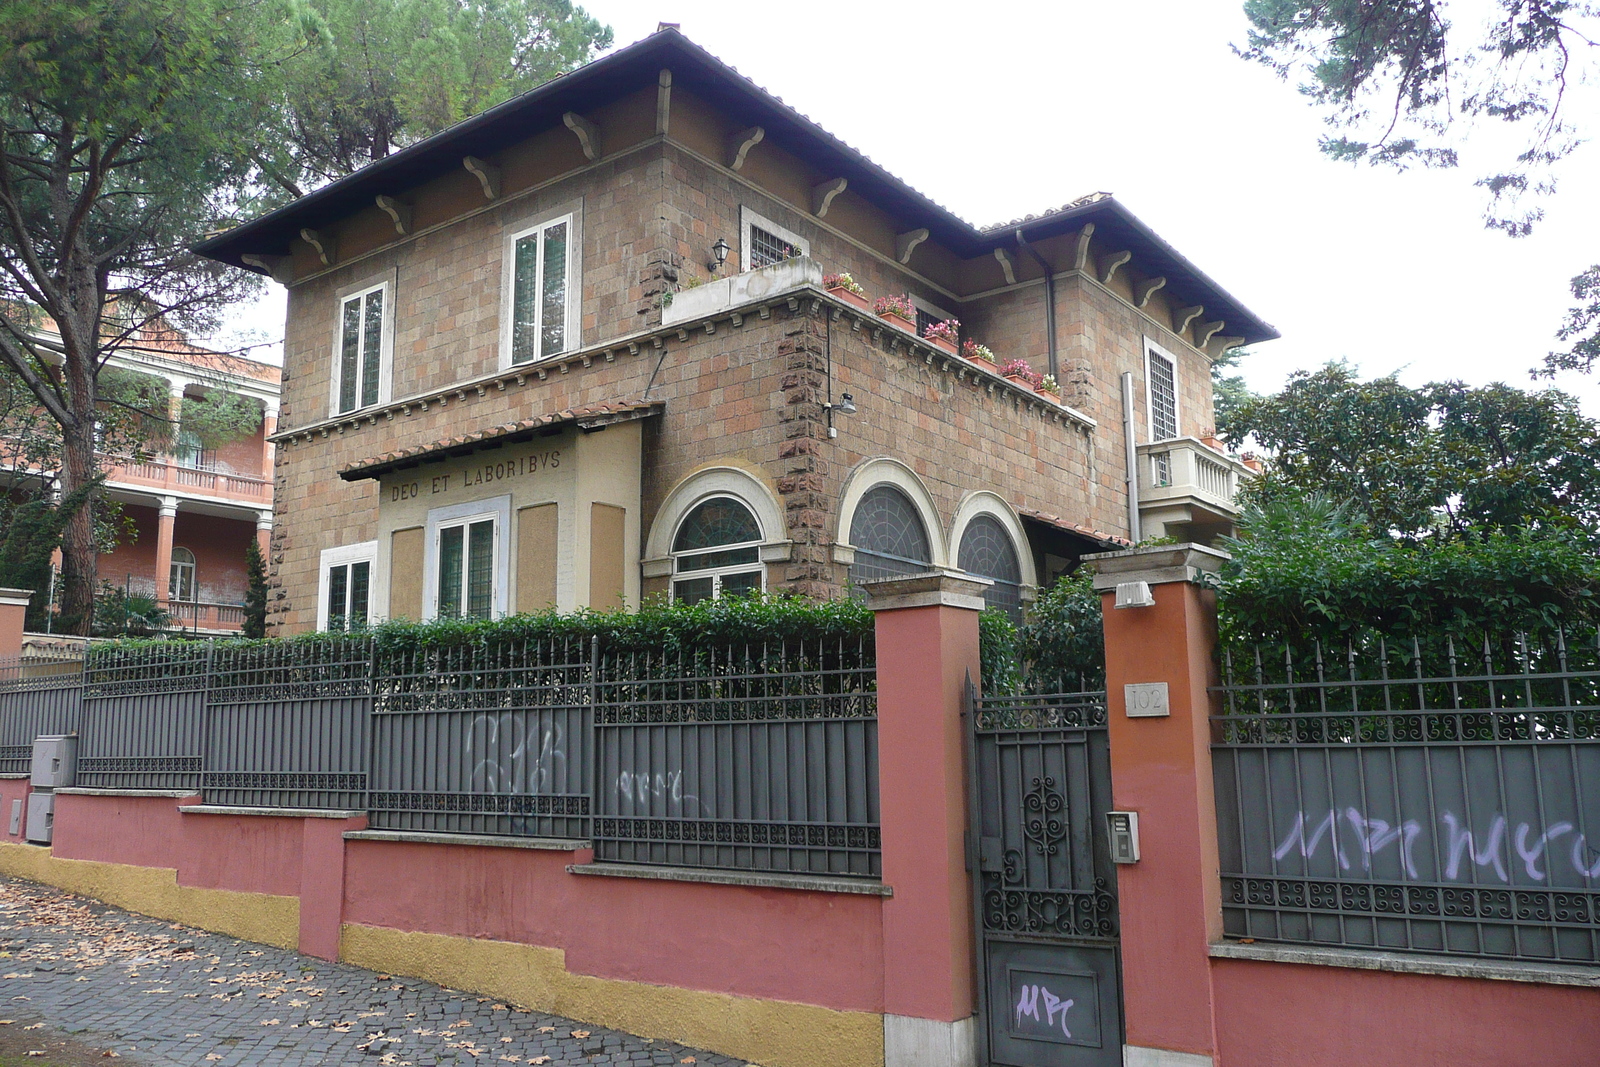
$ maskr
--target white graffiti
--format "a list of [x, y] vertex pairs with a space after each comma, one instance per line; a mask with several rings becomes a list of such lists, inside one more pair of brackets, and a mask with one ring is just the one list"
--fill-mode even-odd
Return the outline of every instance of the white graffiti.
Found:
[[638, 772], [620, 771], [616, 780], [616, 792], [620, 796], [633, 798], [641, 805], [648, 805], [652, 799], [667, 801], [674, 814], [683, 812], [686, 805], [691, 805], [702, 817], [715, 817], [706, 812], [706, 807], [695, 794], [683, 792], [683, 771], [663, 772]]
[[[1067, 1011], [1076, 1002], [1070, 998], [1059, 998], [1042, 984], [1029, 984], [1022, 986], [1016, 1009], [1016, 1025], [1020, 1027], [1023, 1017], [1029, 1017], [1050, 1027], [1055, 1025], [1056, 1017], [1059, 1012], [1061, 1029], [1065, 1037], [1070, 1039], [1072, 1035], [1067, 1025]], [[1039, 1013], [1041, 997], [1044, 1005], [1045, 1015], [1042, 1020]]]
[[[1452, 811], [1442, 810], [1437, 854], [1444, 880], [1458, 880], [1471, 874], [1472, 868], [1491, 870], [1500, 883], [1511, 883], [1511, 865], [1519, 859], [1528, 879], [1540, 883], [1550, 879], [1549, 859], [1557, 854], [1554, 843], [1577, 829], [1571, 822], [1556, 822], [1539, 832], [1533, 824], [1520, 821], [1514, 828], [1503, 813], [1496, 813], [1485, 830], [1476, 831]], [[1352, 806], [1340, 813], [1330, 809], [1324, 814], [1297, 813], [1293, 824], [1272, 853], [1277, 862], [1294, 853], [1310, 860], [1326, 844], [1331, 857], [1341, 870], [1351, 870], [1354, 858], [1370, 873], [1375, 855], [1393, 846], [1407, 878], [1419, 880], [1416, 844], [1425, 827], [1412, 818], [1393, 825], [1386, 820], [1368, 817]], [[1600, 856], [1588, 843], [1584, 833], [1576, 833], [1565, 853], [1576, 873], [1586, 878], [1600, 877]], [[1347, 849], [1340, 833], [1354, 840], [1354, 849]]]
[[499, 793], [553, 793], [557, 774], [565, 776], [566, 764], [564, 729], [558, 723], [530, 733], [521, 719], [506, 715], [479, 715], [469, 724], [468, 759], [471, 769], [471, 788], [476, 792]]

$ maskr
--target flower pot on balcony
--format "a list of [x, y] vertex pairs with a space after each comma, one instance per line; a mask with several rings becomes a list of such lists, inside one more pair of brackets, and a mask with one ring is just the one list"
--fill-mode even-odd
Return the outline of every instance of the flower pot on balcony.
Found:
[[1029, 391], [1033, 390], [1033, 383], [1025, 376], [1021, 374], [1008, 374], [1004, 376], [1006, 381], [1010, 382], [1020, 388]]
[[954, 355], [958, 354], [958, 349], [955, 344], [945, 339], [937, 337], [926, 337], [925, 335], [924, 339], [937, 348], [949, 354]]
[[847, 303], [864, 311], [870, 311], [871, 303], [867, 297], [842, 286], [837, 287], [831, 287], [826, 290], [829, 294]]
[[917, 331], [914, 323], [897, 313], [890, 311], [880, 312], [880, 317], [891, 324], [914, 335]]
[[1059, 405], [1064, 403], [1060, 395], [1058, 390], [1046, 389], [1036, 383], [1033, 387], [1036, 394], [1042, 398]]

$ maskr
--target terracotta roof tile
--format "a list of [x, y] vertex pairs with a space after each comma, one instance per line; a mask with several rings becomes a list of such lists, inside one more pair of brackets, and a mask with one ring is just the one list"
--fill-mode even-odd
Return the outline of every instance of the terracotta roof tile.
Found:
[[1111, 548], [1119, 547], [1124, 548], [1131, 547], [1132, 543], [1129, 539], [1116, 535], [1108, 534], [1065, 519], [1057, 515], [1042, 512], [1033, 508], [1020, 507], [1016, 510], [1023, 516], [1054, 526], [1060, 529], [1094, 539]]
[[347, 481], [375, 478], [400, 467], [414, 465], [434, 456], [441, 457], [461, 449], [470, 450], [485, 443], [505, 440], [567, 423], [598, 426], [653, 415], [664, 407], [664, 401], [629, 397], [551, 412], [426, 444], [384, 453], [347, 466], [339, 471], [340, 478]]

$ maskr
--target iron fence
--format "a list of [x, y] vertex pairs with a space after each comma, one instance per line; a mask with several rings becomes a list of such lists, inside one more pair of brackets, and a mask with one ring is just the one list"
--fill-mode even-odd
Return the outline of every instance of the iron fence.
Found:
[[881, 875], [877, 767], [876, 694], [869, 642], [862, 640], [715, 649], [692, 653], [630, 653], [601, 659], [595, 698], [595, 749], [599, 772], [593, 838], [597, 858], [626, 862], [876, 877]]
[[174, 642], [95, 653], [80, 681], [0, 683], [0, 766], [26, 770], [33, 738], [41, 733], [79, 732], [79, 785], [108, 788], [196, 790], [210, 803], [236, 806], [367, 811], [374, 828], [592, 840], [599, 859], [623, 862], [876, 877], [880, 875], [875, 677], [872, 639], [794, 641], [681, 653], [607, 652], [597, 636], [518, 641], [500, 640], [392, 648], [358, 635], [250, 646]]
[[0, 662], [0, 775], [26, 774], [30, 770], [33, 739], [41, 735], [70, 734], [78, 730], [81, 708], [82, 678], [82, 659], [81, 655], [11, 658]]
[[590, 811], [588, 721], [592, 707], [597, 639], [576, 638], [404, 650], [387, 655], [379, 665], [373, 717], [374, 767], [369, 804], [374, 827], [564, 838], [588, 838]]
[[1600, 639], [1593, 631], [1580, 635], [1559, 632], [1390, 642], [1372, 637], [1331, 654], [1321, 645], [1258, 647], [1224, 655], [1223, 714], [1215, 720], [1214, 757], [1225, 931], [1231, 937], [1545, 961], [1600, 963]]

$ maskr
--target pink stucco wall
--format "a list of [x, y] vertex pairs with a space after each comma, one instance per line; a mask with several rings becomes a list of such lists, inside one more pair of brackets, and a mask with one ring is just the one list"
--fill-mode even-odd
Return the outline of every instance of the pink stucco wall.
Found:
[[571, 875], [565, 869], [575, 856], [565, 851], [361, 841], [347, 844], [344, 921], [407, 930], [512, 941], [566, 950], [567, 969], [581, 974], [867, 1011], [882, 1011], [881, 899], [862, 895]]
[[1600, 990], [1517, 982], [1392, 973], [1256, 961], [1216, 960], [1212, 969], [1217, 1029], [1222, 1067], [1349, 1067], [1591, 1067], [1600, 1062]]

